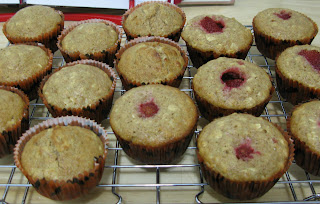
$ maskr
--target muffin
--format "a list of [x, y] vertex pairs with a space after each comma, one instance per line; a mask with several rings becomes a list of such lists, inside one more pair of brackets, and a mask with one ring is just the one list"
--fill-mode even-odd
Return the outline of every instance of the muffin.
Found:
[[286, 171], [292, 163], [294, 150], [292, 142], [290, 138], [285, 132], [275, 125], [260, 117], [256, 117], [248, 114], [238, 113], [233, 113], [231, 115], [216, 119], [207, 125], [201, 132], [197, 140], [197, 155], [204, 176], [206, 180], [213, 189], [219, 193], [229, 198], [234, 199], [246, 200], [260, 197], [270, 190]]
[[283, 97], [289, 102], [295, 105], [301, 102], [309, 100], [313, 98], [320, 98], [320, 63], [319, 65], [320, 57], [320, 48], [315, 46], [307, 45], [299, 45], [292, 47], [288, 48], [280, 54], [276, 60], [276, 76], [277, 86], [282, 97]]
[[92, 60], [82, 60], [70, 63], [56, 70], [53, 74], [46, 76], [40, 84], [39, 95], [45, 105], [53, 117], [71, 115], [75, 115], [89, 118], [95, 120], [99, 123], [107, 117], [111, 107], [116, 83], [116, 76], [112, 69], [106, 64]]
[[3, 25], [3, 33], [11, 43], [35, 42], [39, 42], [43, 44], [54, 52], [57, 50], [56, 42], [58, 36], [64, 28], [64, 16], [62, 12], [46, 6], [29, 6], [20, 10]]
[[288, 131], [294, 140], [295, 146], [295, 161], [297, 165], [298, 165], [308, 172], [319, 177], [320, 173], [320, 158], [319, 143], [320, 123], [319, 119], [320, 111], [320, 100], [315, 100], [302, 104], [300, 104], [294, 108], [287, 121], [287, 125]]
[[178, 7], [173, 4], [161, 1], [150, 1], [148, 2], [144, 2], [130, 9], [123, 15], [122, 24], [124, 30], [128, 41], [134, 38], [145, 36], [159, 36], [169, 38], [177, 42], [179, 41], [182, 29], [183, 29], [186, 19], [185, 13]]
[[12, 87], [4, 86], [0, 86], [0, 158], [8, 154], [12, 154], [14, 146], [20, 137], [29, 127], [29, 100], [27, 96], [21, 91], [16, 88]]
[[115, 24], [111, 22], [106, 20], [96, 19], [91, 19], [74, 23], [64, 30], [60, 36], [58, 37], [58, 41], [57, 45], [63, 56], [66, 62], [76, 61], [82, 59], [91, 59], [107, 63], [112, 67], [115, 53], [119, 49], [121, 41], [121, 31], [119, 27]]
[[95, 122], [87, 119], [71, 116], [47, 120], [31, 128], [21, 137], [16, 146], [14, 152], [14, 159], [17, 166], [37, 191], [42, 195], [55, 200], [66, 200], [73, 199], [86, 194], [98, 184], [102, 176], [104, 169], [104, 165], [107, 153], [107, 133], [102, 127]]
[[186, 54], [177, 43], [168, 39], [160, 37], [143, 37], [132, 40], [121, 48], [116, 55], [115, 66], [123, 85], [126, 90], [128, 90], [134, 87], [149, 84], [159, 84], [159, 83], [176, 87], [179, 87], [186, 69], [188, 62], [188, 58]]
[[210, 61], [199, 68], [193, 79], [192, 86], [199, 110], [206, 119], [210, 121], [217, 117], [225, 116], [235, 112], [246, 112], [256, 116], [261, 115], [272, 96], [274, 90], [269, 75], [262, 69], [258, 66], [252, 63], [243, 60], [221, 57], [220, 58]]
[[150, 164], [166, 164], [174, 162], [177, 159], [186, 151], [195, 130], [198, 116], [196, 107], [191, 98], [183, 92], [176, 88], [159, 84], [147, 85], [134, 88], [128, 91], [115, 102], [110, 114], [110, 124], [121, 146], [127, 155], [143, 163]]
[[275, 59], [277, 55], [278, 55], [287, 48], [295, 45], [299, 45], [310, 44], [318, 32], [317, 24], [308, 17], [303, 14], [296, 11], [284, 8], [270, 8], [260, 12], [254, 17], [253, 22], [253, 27], [255, 39], [256, 44], [259, 51], [268, 58]]
[[42, 45], [35, 43], [28, 43], [26, 44], [14, 44], [0, 50], [0, 85], [13, 86], [22, 89], [28, 96], [30, 100], [36, 99], [38, 95], [37, 91], [40, 82], [44, 76], [51, 72], [52, 66], [53, 56], [52, 51]]
[[190, 58], [193, 64], [193, 66], [197, 68], [209, 61], [223, 56], [233, 58], [245, 59], [250, 48], [252, 44], [253, 38], [250, 30], [241, 24], [233, 18], [229, 18], [221, 15], [200, 15], [195, 17], [188, 22], [181, 35], [181, 36], [186, 43]]

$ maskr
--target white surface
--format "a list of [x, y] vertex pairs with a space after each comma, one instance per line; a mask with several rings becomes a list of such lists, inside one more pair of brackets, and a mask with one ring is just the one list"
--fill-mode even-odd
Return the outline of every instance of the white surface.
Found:
[[20, 4], [20, 1], [18, 0], [0, 0], [0, 4]]
[[129, 7], [129, 0], [95, 0], [91, 1], [77, 0], [54, 0], [56, 1], [48, 0], [26, 0], [26, 3], [29, 4], [37, 4], [55, 6], [63, 6], [82, 7], [101, 8], [105, 8], [124, 9], [128, 9]]
[[[148, 1], [151, 1], [149, 0], [135, 0], [135, 6], [141, 3]], [[158, 0], [161, 1], [168, 2], [166, 0]], [[169, 2], [171, 2], [175, 1], [173, 0], [171, 1]]]

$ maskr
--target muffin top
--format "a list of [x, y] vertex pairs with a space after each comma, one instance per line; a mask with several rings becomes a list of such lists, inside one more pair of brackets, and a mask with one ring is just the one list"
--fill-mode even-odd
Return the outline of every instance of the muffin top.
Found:
[[178, 76], [183, 72], [185, 68], [187, 63], [184, 59], [181, 52], [175, 47], [171, 45], [165, 43], [157, 42], [141, 42], [143, 43], [138, 43], [133, 46], [126, 49], [120, 57], [120, 60], [117, 66], [117, 69], [119, 73], [129, 80], [147, 84], [152, 83], [160, 83], [166, 80], [173, 79]]
[[183, 92], [176, 88], [164, 85], [156, 84], [137, 87], [129, 90], [115, 102], [110, 115], [110, 123], [113, 131], [123, 139], [132, 143], [152, 147], [158, 147], [181, 139], [187, 136], [196, 124], [198, 118], [197, 109], [191, 98]]
[[221, 57], [210, 61], [199, 68], [193, 79], [193, 89], [200, 97], [212, 104], [227, 109], [238, 109], [251, 108], [265, 101], [270, 95], [272, 89], [272, 85], [269, 77], [265, 70], [254, 64], [243, 60], [230, 58]]
[[216, 119], [206, 126], [201, 132], [198, 138], [197, 144], [199, 153], [205, 165], [212, 170], [229, 179], [236, 181], [250, 181], [267, 180], [280, 171], [285, 168], [288, 161], [289, 153], [289, 147], [288, 143], [278, 128], [266, 120], [260, 117], [257, 117], [247, 114], [232, 113], [231, 115]]
[[65, 67], [58, 71], [52, 74], [49, 78], [45, 83], [42, 91], [45, 98], [50, 105], [54, 105], [61, 108], [84, 108], [96, 103], [104, 97], [108, 95], [109, 91], [111, 90], [112, 82], [107, 73], [97, 67], [89, 65], [81, 64], [70, 66]]
[[320, 88], [320, 48], [315, 46], [307, 45], [299, 45], [292, 47], [288, 48], [280, 54], [280, 55], [276, 60], [276, 65], [278, 70], [287, 78], [292, 80], [297, 81], [308, 87], [316, 88]]
[[21, 161], [22, 166], [31, 177], [40, 179], [44, 178], [50, 180], [72, 180], [72, 178], [85, 171], [89, 172], [90, 170], [94, 168], [95, 159], [104, 154], [104, 145], [98, 136], [92, 130], [77, 126], [55, 126], [55, 127], [44, 130], [33, 136], [26, 144], [22, 152]]
[[24, 111], [25, 103], [21, 97], [17, 94], [6, 90], [0, 89], [0, 133], [15, 125], [18, 121], [22, 119]]
[[214, 51], [220, 54], [230, 54], [235, 53], [248, 47], [252, 44], [253, 37], [250, 30], [241, 24], [233, 18], [229, 18], [221, 15], [201, 15], [195, 17], [188, 22], [181, 35], [184, 40], [189, 45], [202, 51]]
[[48, 65], [50, 57], [48, 55], [43, 49], [37, 46], [29, 45], [18, 44], [16, 45], [12, 45], [7, 47], [0, 50], [0, 82], [15, 82], [27, 79], [45, 69]]
[[183, 27], [185, 19], [178, 11], [179, 8], [173, 5], [157, 2], [149, 2], [138, 7], [134, 7], [131, 11], [129, 9], [129, 14], [126, 19], [124, 19], [123, 23], [123, 27], [127, 30], [132, 34], [142, 36], [166, 36], [172, 33], [176, 32]]
[[258, 13], [253, 19], [253, 23], [257, 30], [266, 35], [282, 40], [301, 40], [305, 38], [312, 38], [318, 33], [318, 28], [316, 24], [308, 17], [303, 14], [293, 10], [282, 8], [269, 8]]
[[23, 37], [34, 38], [46, 33], [50, 33], [52, 31], [57, 28], [57, 27], [61, 22], [63, 20], [59, 13], [52, 8], [45, 6], [29, 6], [18, 11], [13, 17], [9, 19], [6, 25], [6, 31], [10, 36], [15, 37]]
[[319, 140], [320, 132], [320, 101], [316, 100], [317, 101], [313, 101], [302, 104], [295, 109], [294, 110], [291, 117], [290, 122], [290, 130], [293, 135], [297, 138], [303, 142], [313, 151], [319, 154], [320, 154], [320, 138]]
[[82, 54], [91, 54], [99, 52], [102, 52], [115, 45], [118, 39], [118, 35], [113, 27], [102, 22], [92, 23], [84, 23], [77, 26], [73, 29], [62, 39], [61, 44], [63, 49], [69, 52], [79, 52]]

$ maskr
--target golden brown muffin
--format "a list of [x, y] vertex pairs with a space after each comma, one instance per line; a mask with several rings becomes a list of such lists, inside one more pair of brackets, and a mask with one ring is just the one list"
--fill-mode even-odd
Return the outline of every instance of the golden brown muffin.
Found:
[[112, 69], [107, 65], [103, 63], [91, 60], [82, 60], [66, 64], [66, 66], [60, 68], [50, 75], [45, 77], [40, 86], [40, 93], [38, 93], [51, 114], [55, 117], [67, 115], [75, 115], [87, 117], [100, 122], [107, 117], [111, 107], [113, 96], [116, 80], [116, 76]]
[[169, 38], [177, 42], [179, 41], [182, 29], [183, 29], [186, 19], [185, 13], [178, 7], [173, 4], [161, 1], [151, 1], [142, 3], [128, 10], [123, 16], [122, 25], [125, 32], [128, 40], [139, 37], [146, 36], [159, 36]]
[[209, 61], [217, 58], [222, 56], [234, 58], [245, 59], [253, 41], [253, 37], [249, 29], [245, 27], [241, 24], [234, 18], [230, 18], [220, 15], [199, 15], [188, 21], [188, 22], [181, 35], [183, 39], [186, 43], [190, 58], [194, 66], [197, 68]]
[[15, 88], [11, 87], [4, 86], [0, 86], [0, 158], [5, 155], [12, 153], [14, 147], [16, 143], [20, 137], [29, 127], [29, 101], [27, 96], [21, 91]]
[[320, 132], [320, 101], [315, 100], [296, 106], [292, 111], [291, 115], [287, 121], [287, 125], [288, 131], [294, 140], [295, 144], [295, 160], [297, 165], [298, 165], [311, 174], [319, 176], [320, 164], [319, 138]]
[[220, 58], [210, 61], [199, 68], [193, 79], [192, 85], [197, 103], [200, 111], [203, 116], [210, 121], [217, 117], [228, 115], [234, 112], [246, 112], [258, 116], [263, 112], [271, 97], [274, 90], [268, 74], [258, 66], [252, 63], [243, 60], [221, 57]]
[[57, 36], [60, 34], [64, 27], [64, 16], [62, 12], [46, 6], [29, 6], [20, 10], [11, 18], [5, 23], [3, 27], [3, 31], [5, 35], [11, 43], [35, 42], [39, 42], [43, 43], [46, 47], [50, 48], [53, 52], [57, 50], [56, 41], [57, 43]]
[[282, 130], [266, 120], [262, 118], [240, 113], [233, 113], [231, 115], [216, 119], [206, 126], [201, 132], [197, 140], [197, 144], [198, 150], [197, 154], [201, 168], [207, 181], [212, 188], [226, 197], [234, 199], [252, 199], [261, 196], [267, 192], [285, 172], [289, 167], [293, 159], [293, 152], [294, 150], [292, 142], [287, 134]]
[[119, 27], [115, 24], [111, 22], [106, 20], [96, 19], [91, 19], [74, 23], [64, 30], [58, 38], [58, 42], [57, 45], [67, 63], [68, 62], [74, 61], [82, 59], [91, 59], [107, 63], [112, 67], [115, 53], [119, 49], [121, 41], [121, 31]]
[[144, 37], [140, 38], [137, 38], [131, 41], [121, 48], [116, 55], [115, 67], [119, 75], [123, 85], [126, 90], [138, 86], [149, 84], [162, 84], [179, 87], [188, 63], [188, 59], [186, 53], [182, 50], [178, 44], [168, 39], [160, 37]]
[[0, 85], [14, 86], [21, 88], [29, 97], [31, 101], [37, 97], [37, 89], [42, 78], [51, 71], [52, 65], [53, 56], [51, 51], [43, 46], [35, 43], [31, 43], [29, 44], [15, 44], [7, 47], [0, 50]]
[[198, 117], [196, 106], [190, 97], [178, 89], [173, 87], [157, 84], [155, 85], [147, 85], [134, 88], [128, 91], [116, 101], [110, 114], [110, 124], [121, 146], [128, 156], [147, 164], [164, 164], [171, 163], [182, 155], [187, 148], [193, 135], [196, 125]]
[[296, 45], [310, 44], [318, 32], [318, 28], [315, 22], [308, 17], [303, 14], [296, 11], [284, 8], [270, 8], [260, 12], [254, 17], [253, 22], [253, 27], [255, 39], [256, 44], [259, 51], [264, 55], [269, 58], [274, 59], [284, 50], [289, 47]]
[[98, 184], [103, 173], [105, 160], [107, 153], [107, 135], [105, 130], [95, 122], [87, 119], [72, 116], [72, 117], [67, 116], [48, 120], [41, 123], [27, 131], [19, 140], [14, 152], [15, 163], [22, 173], [26, 176], [29, 181], [40, 194], [54, 200], [66, 200], [73, 199], [86, 194]]
[[320, 48], [315, 46], [307, 45], [299, 45], [292, 47], [288, 48], [280, 54], [276, 60], [276, 72], [277, 86], [282, 97], [286, 98], [286, 100], [293, 104], [297, 104], [301, 102], [309, 100], [313, 98], [320, 98]]

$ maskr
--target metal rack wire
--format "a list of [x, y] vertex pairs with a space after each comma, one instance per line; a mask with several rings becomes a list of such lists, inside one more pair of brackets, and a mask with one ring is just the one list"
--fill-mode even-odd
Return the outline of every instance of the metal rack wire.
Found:
[[[222, 199], [214, 200], [212, 195], [216, 196], [203, 178], [199, 164], [197, 163], [195, 153], [196, 149], [194, 141], [207, 121], [200, 117], [198, 127], [194, 134], [194, 138], [187, 150], [186, 155], [193, 158], [186, 162], [182, 159], [178, 164], [166, 165], [148, 165], [138, 164], [130, 160], [126, 163], [121, 162], [122, 159], [129, 160], [116, 140], [112, 141], [109, 148], [109, 158], [106, 163], [105, 168], [105, 174], [109, 173], [110, 179], [103, 179], [97, 187], [109, 192], [111, 191], [114, 197], [116, 203], [122, 203], [131, 199], [129, 195], [122, 193], [122, 189], [135, 189], [154, 193], [154, 200], [148, 200], [147, 203], [168, 203], [179, 202], [176, 200], [163, 201], [163, 188], [166, 191], [176, 190], [181, 191], [188, 191], [189, 188], [195, 189], [193, 193], [188, 201], [182, 201], [183, 203], [230, 202], [239, 202], [232, 200], [226, 200]], [[311, 176], [307, 173], [301, 170], [298, 179], [294, 178], [290, 168], [281, 180], [277, 182], [274, 188], [279, 189], [288, 189], [288, 197], [284, 200], [279, 199], [273, 200], [256, 200], [253, 202], [274, 203], [299, 203], [303, 202], [312, 203], [319, 203], [320, 196], [317, 192], [320, 186], [320, 179]], [[7, 199], [10, 189], [15, 188], [24, 189], [22, 199], [15, 202], [20, 203], [32, 202], [28, 197], [31, 185], [25, 180], [18, 183], [13, 183], [13, 178], [18, 170], [14, 164], [12, 165], [0, 165], [0, 172], [4, 171], [9, 175], [6, 183], [0, 183], [0, 194], [2, 188], [3, 192], [0, 203], [5, 203], [9, 202]], [[277, 90], [261, 117], [266, 117], [269, 121], [274, 122], [285, 128], [285, 123], [288, 113], [291, 110], [292, 106], [283, 100]], [[253, 45], [246, 59], [251, 62], [256, 63], [270, 75], [273, 81], [273, 85], [276, 87], [275, 80], [274, 65], [274, 61], [267, 59], [258, 52], [255, 45]], [[30, 108], [30, 124], [31, 126], [49, 118], [50, 115], [40, 100], [31, 101]], [[180, 88], [193, 98], [193, 92], [191, 88], [191, 83], [196, 69], [189, 64], [185, 73], [182, 84]], [[167, 182], [165, 178], [168, 173], [172, 173], [172, 169], [174, 174], [176, 168], [182, 175], [184, 171], [193, 172], [195, 177], [191, 182], [189, 178], [178, 181], [171, 181]], [[141, 182], [131, 183], [126, 179], [120, 179], [126, 173], [125, 170], [136, 172], [143, 170], [141, 180]], [[57, 55], [57, 52], [54, 57], [54, 68], [57, 68], [65, 63], [62, 56]], [[115, 98], [120, 96], [125, 92], [121, 86], [121, 83], [118, 77], [119, 84], [117, 83]], [[307, 186], [308, 193], [302, 194], [305, 196], [298, 195], [297, 191], [300, 191], [301, 185]], [[106, 127], [109, 136], [112, 137], [113, 133], [108, 124], [108, 119], [101, 124]], [[145, 172], [151, 173], [153, 181], [145, 183], [144, 178]], [[184, 44], [180, 41], [181, 46], [186, 49]], [[109, 200], [104, 203], [109, 203]]]

